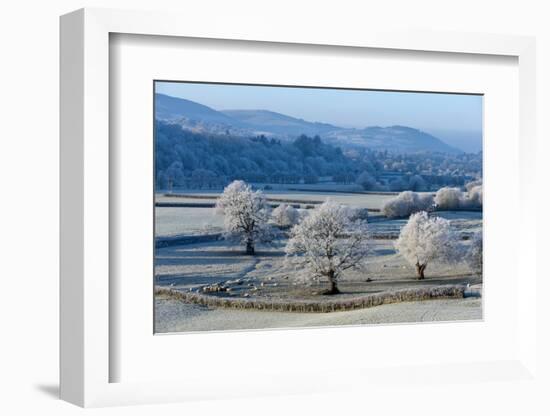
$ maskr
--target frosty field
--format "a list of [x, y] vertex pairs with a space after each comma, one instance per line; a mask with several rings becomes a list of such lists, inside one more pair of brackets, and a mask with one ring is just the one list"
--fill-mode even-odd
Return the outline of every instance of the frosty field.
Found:
[[[214, 209], [197, 207], [162, 207], [155, 208], [155, 229], [157, 237], [180, 235], [194, 235], [206, 233], [216, 233], [222, 231], [223, 221], [223, 216], [215, 214]], [[300, 201], [304, 207], [312, 202], [323, 202], [328, 198], [340, 203], [374, 210], [379, 210], [384, 202], [395, 195], [331, 193], [279, 191], [270, 191], [266, 193], [268, 199]], [[195, 204], [213, 204], [221, 191], [206, 192], [202, 191], [198, 192], [188, 191], [185, 198], [163, 194], [157, 194], [155, 198], [156, 203]], [[372, 216], [376, 217], [377, 213], [372, 211]], [[198, 195], [202, 198], [192, 198]]]
[[196, 235], [220, 232], [223, 225], [223, 217], [215, 215], [212, 208], [193, 208], [179, 207], [175, 208], [167, 207], [157, 207], [155, 211], [155, 232], [157, 237], [180, 235]]
[[[156, 248], [155, 287], [183, 293], [203, 293], [205, 287], [225, 287], [224, 292], [211, 295], [234, 299], [267, 299], [289, 301], [314, 300], [318, 302], [332, 302], [330, 297], [320, 295], [327, 282], [308, 279], [304, 270], [297, 269], [286, 261], [284, 249], [288, 241], [288, 232], [269, 244], [259, 245], [254, 256], [246, 255], [240, 245], [223, 239], [193, 244], [173, 245]], [[225, 330], [340, 325], [482, 319], [481, 298], [442, 299], [382, 305], [366, 309], [327, 313], [307, 313], [272, 311], [240, 310], [210, 307], [186, 302], [164, 294], [158, 294], [155, 299], [155, 332]], [[267, 192], [267, 199], [276, 205], [278, 200], [290, 200], [316, 204], [329, 198], [340, 203], [376, 210], [369, 213], [369, 249], [366, 268], [362, 270], [348, 270], [340, 282], [340, 300], [401, 290], [456, 285], [477, 287], [480, 295], [482, 280], [463, 263], [448, 265], [433, 263], [428, 266], [425, 280], [415, 280], [415, 270], [395, 249], [394, 243], [407, 219], [387, 219], [378, 212], [384, 201], [393, 195], [284, 192]], [[156, 207], [156, 228], [157, 238], [179, 235], [200, 235], [221, 233], [223, 229], [223, 216], [215, 213], [214, 207]], [[464, 248], [468, 246], [470, 236], [482, 226], [482, 212], [444, 211], [436, 215], [450, 220], [452, 228], [462, 236]], [[158, 195], [157, 202], [211, 204], [219, 193], [212, 192], [190, 193], [185, 197]]]
[[[267, 198], [296, 200], [303, 201], [304, 205], [310, 202], [323, 202], [328, 198], [340, 203], [371, 209], [380, 209], [384, 202], [394, 197], [395, 193], [368, 193], [328, 192], [314, 191], [303, 192], [287, 190], [273, 190], [263, 191]], [[171, 196], [168, 194], [157, 194], [155, 198], [155, 202], [203, 202], [214, 201], [216, 197], [220, 194], [219, 190], [210, 192], [189, 190], [178, 195], [181, 196]], [[180, 197], [183, 195], [187, 196], [184, 198]], [[196, 196], [201, 198], [192, 198]]]
[[277, 328], [300, 328], [322, 326], [359, 325], [426, 322], [474, 320], [482, 319], [480, 298], [470, 298], [446, 300], [434, 300], [419, 302], [412, 302], [388, 305], [383, 305], [373, 308], [324, 314], [274, 312], [262, 311], [244, 311], [228, 309], [212, 309], [199, 305], [188, 304], [166, 297], [158, 296], [155, 301], [156, 316], [155, 327], [158, 333], [216, 330], [235, 330]]

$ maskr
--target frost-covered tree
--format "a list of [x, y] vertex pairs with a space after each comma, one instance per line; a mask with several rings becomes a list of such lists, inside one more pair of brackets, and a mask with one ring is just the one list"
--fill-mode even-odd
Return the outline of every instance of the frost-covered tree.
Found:
[[417, 175], [413, 175], [409, 180], [408, 186], [411, 191], [415, 191], [417, 192], [426, 190], [427, 186], [426, 182], [421, 176]]
[[481, 209], [483, 202], [483, 198], [482, 185], [477, 185], [469, 188], [467, 195], [466, 200], [464, 204], [465, 208], [476, 209]]
[[476, 273], [481, 274], [483, 267], [483, 241], [482, 232], [478, 230], [473, 236], [466, 256], [467, 262], [471, 269]]
[[293, 226], [298, 223], [300, 219], [300, 215], [298, 210], [291, 206], [286, 204], [281, 204], [272, 210], [272, 219], [276, 225], [282, 228], [288, 228]]
[[367, 222], [363, 220], [352, 220], [353, 213], [350, 208], [328, 200], [317, 208], [299, 224], [294, 227], [291, 232], [291, 237], [285, 249], [288, 259], [307, 268], [309, 278], [318, 278], [327, 279], [330, 285], [327, 294], [339, 294], [337, 283], [346, 269], [359, 268], [365, 265], [368, 246]]
[[438, 209], [443, 210], [476, 209], [475, 210], [482, 208], [482, 185], [468, 186], [473, 183], [469, 183], [467, 186], [468, 191], [465, 193], [458, 188], [445, 187], [438, 190], [436, 194], [435, 201]]
[[462, 191], [458, 188], [445, 187], [438, 190], [435, 197], [435, 203], [439, 209], [444, 210], [452, 210], [459, 209], [462, 205], [463, 195]]
[[183, 167], [182, 163], [178, 161], [174, 161], [165, 171], [165, 176], [169, 190], [171, 190], [172, 186], [176, 186], [181, 185], [182, 181], [183, 181], [184, 175]]
[[477, 179], [477, 180], [472, 181], [466, 184], [465, 187], [466, 191], [469, 192], [470, 192], [472, 188], [482, 185], [482, 181], [481, 179]]
[[396, 197], [386, 202], [382, 207], [382, 213], [389, 218], [405, 218], [416, 212], [429, 210], [434, 203], [433, 196], [428, 193], [421, 194], [409, 191], [402, 192]]
[[191, 179], [192, 185], [197, 188], [201, 189], [206, 188], [210, 188], [217, 183], [219, 179], [217, 175], [213, 171], [205, 169], [197, 169], [192, 172]]
[[430, 218], [427, 212], [419, 212], [412, 215], [405, 226], [401, 230], [399, 237], [395, 244], [397, 251], [411, 264], [415, 266], [418, 279], [424, 279], [424, 273], [428, 264], [435, 261], [443, 263], [452, 263], [458, 260], [459, 253], [456, 235], [451, 229], [449, 221], [438, 217]]
[[376, 180], [368, 171], [365, 171], [360, 174], [356, 180], [356, 183], [361, 186], [364, 190], [374, 190], [378, 188], [378, 184]]
[[407, 188], [408, 186], [408, 182], [407, 182], [402, 178], [396, 178], [389, 183], [389, 190], [392, 191], [401, 191]]
[[368, 208], [355, 207], [354, 208], [350, 208], [351, 212], [350, 219], [353, 221], [359, 221], [359, 220], [363, 221], [367, 221], [369, 217]]
[[268, 222], [270, 215], [270, 209], [262, 192], [260, 191], [253, 191], [249, 185], [242, 181], [237, 180], [228, 185], [216, 203], [216, 212], [224, 214], [224, 222], [225, 234], [227, 238], [235, 238], [241, 241], [246, 247], [246, 254], [253, 255], [255, 252], [255, 245], [257, 242], [268, 241], [271, 237], [271, 231]]

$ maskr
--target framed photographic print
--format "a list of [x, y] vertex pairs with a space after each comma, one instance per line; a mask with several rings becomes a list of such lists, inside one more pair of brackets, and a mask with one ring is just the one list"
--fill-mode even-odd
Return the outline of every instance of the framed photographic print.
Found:
[[155, 81], [155, 333], [201, 331], [482, 319], [482, 95], [382, 91], [374, 90]]
[[528, 37], [367, 30], [359, 36], [346, 32], [328, 33], [321, 26], [306, 33], [293, 25], [283, 32], [273, 24], [251, 25], [246, 35], [234, 32], [229, 21], [211, 27], [171, 14], [85, 9], [61, 18], [61, 397], [82, 407], [284, 394], [329, 393], [333, 391], [372, 392], [373, 402], [384, 399], [389, 383], [405, 395], [408, 388], [459, 382], [465, 389], [475, 383], [535, 383], [536, 320], [534, 242], [535, 218], [527, 214], [534, 163], [534, 40]]

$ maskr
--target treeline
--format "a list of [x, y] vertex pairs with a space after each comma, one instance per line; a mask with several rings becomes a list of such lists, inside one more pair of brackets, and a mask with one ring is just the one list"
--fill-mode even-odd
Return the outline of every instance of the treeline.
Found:
[[482, 153], [472, 154], [463, 153], [458, 155], [432, 152], [424, 152], [404, 154], [397, 154], [386, 151], [375, 151], [364, 149], [351, 149], [344, 152], [351, 160], [360, 160], [364, 168], [361, 175], [355, 180], [366, 189], [398, 191], [409, 190], [415, 191], [436, 190], [444, 186], [456, 186], [461, 187], [469, 181], [482, 177]]
[[482, 153], [453, 155], [437, 153], [396, 154], [386, 151], [374, 151], [363, 148], [348, 149], [344, 152], [338, 147], [324, 142], [319, 136], [311, 137], [301, 135], [293, 141], [283, 141], [263, 136], [251, 137], [233, 136], [229, 134], [194, 132], [177, 125], [156, 120], [155, 176], [157, 189], [169, 189], [173, 187], [192, 189], [220, 189], [234, 180], [243, 180], [250, 183], [311, 184], [326, 180], [342, 184], [357, 184], [361, 189], [375, 191], [399, 191], [408, 190], [417, 191], [436, 190], [444, 186], [461, 187], [467, 182], [482, 176]]
[[340, 148], [323, 143], [319, 137], [309, 137], [302, 135], [292, 142], [283, 142], [261, 136], [248, 138], [204, 133], [197, 133], [182, 129], [179, 125], [156, 122], [156, 141], [155, 164], [157, 188], [165, 188], [171, 185], [193, 188], [219, 187], [235, 179], [240, 179], [250, 182], [291, 183], [316, 183], [320, 177], [343, 175], [355, 178], [361, 168], [361, 163], [353, 161], [344, 155]]

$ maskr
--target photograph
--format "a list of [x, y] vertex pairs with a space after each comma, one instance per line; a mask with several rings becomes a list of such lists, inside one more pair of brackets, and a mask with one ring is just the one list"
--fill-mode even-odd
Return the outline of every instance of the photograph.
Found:
[[238, 84], [165, 80], [153, 81], [154, 155], [154, 333], [277, 329], [483, 320], [483, 94], [476, 94], [321, 87], [315, 86]]
[[454, 5], [438, 1], [233, 1], [25, 0], [2, 3], [2, 138], [1, 142], [3, 287], [0, 416], [83, 416], [83, 408], [92, 416], [293, 416], [356, 416], [420, 416], [491, 415], [550, 416], [550, 281], [546, 256], [550, 248], [545, 196], [550, 180], [550, 36], [548, 1], [466, 1]]

